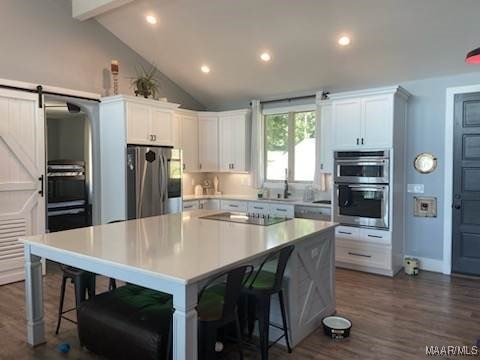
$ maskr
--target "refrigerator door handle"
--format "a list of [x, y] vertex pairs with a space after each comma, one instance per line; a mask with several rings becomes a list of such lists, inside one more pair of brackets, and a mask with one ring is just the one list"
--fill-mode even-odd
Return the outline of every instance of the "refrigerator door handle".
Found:
[[142, 212], [144, 193], [145, 184], [147, 168], [145, 159], [141, 157], [141, 150], [140, 148], [136, 148], [136, 150], [137, 170], [139, 167], [141, 163], [142, 165], [142, 171], [140, 175], [137, 171], [137, 178], [140, 177], [138, 180], [139, 180], [137, 190], [137, 218], [141, 218], [142, 216]]

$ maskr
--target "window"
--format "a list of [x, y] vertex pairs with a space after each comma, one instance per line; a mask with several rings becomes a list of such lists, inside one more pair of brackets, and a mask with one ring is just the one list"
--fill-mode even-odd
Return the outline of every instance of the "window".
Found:
[[267, 181], [274, 181], [285, 180], [287, 175], [289, 182], [309, 182], [313, 181], [315, 165], [315, 111], [295, 111], [264, 115], [265, 125], [265, 172]]

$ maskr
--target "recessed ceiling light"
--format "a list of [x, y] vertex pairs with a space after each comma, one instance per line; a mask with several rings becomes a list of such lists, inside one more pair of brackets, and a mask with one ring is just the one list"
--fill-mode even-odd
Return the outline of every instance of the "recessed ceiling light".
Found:
[[338, 44], [342, 46], [348, 46], [350, 44], [351, 40], [349, 36], [344, 35], [342, 36], [338, 39]]
[[211, 71], [210, 70], [209, 66], [205, 65], [202, 65], [201, 67], [201, 71], [206, 74], [207, 74]]
[[156, 17], [152, 15], [148, 15], [147, 17], [146, 15], [146, 20], [148, 23], [153, 25], [157, 23], [157, 19]]
[[271, 60], [271, 56], [268, 52], [264, 52], [260, 55], [260, 59], [265, 62], [269, 62]]

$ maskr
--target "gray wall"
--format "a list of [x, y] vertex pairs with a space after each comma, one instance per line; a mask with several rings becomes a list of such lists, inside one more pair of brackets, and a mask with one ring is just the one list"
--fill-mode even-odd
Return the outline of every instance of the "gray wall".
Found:
[[[83, 22], [71, 18], [71, 0], [0, 0], [0, 78], [23, 81], [99, 93], [106, 95], [111, 94], [111, 83], [108, 70], [112, 59], [120, 61], [120, 93], [133, 94], [129, 78], [136, 75], [135, 67], [139, 64], [149, 67], [147, 62], [94, 20]], [[186, 108], [203, 110], [203, 106], [164, 75], [160, 74], [158, 78], [160, 85], [160, 96], [167, 97], [169, 101], [179, 103]]]
[[[445, 181], [444, 176], [445, 131], [446, 89], [450, 87], [480, 84], [480, 72], [475, 73], [406, 82], [401, 85], [413, 95], [409, 102], [409, 109], [407, 139], [407, 183], [425, 184], [425, 196], [436, 196], [438, 200], [438, 217], [434, 219], [420, 218], [413, 217], [413, 194], [407, 194], [406, 254], [436, 259], [443, 259], [443, 243], [444, 235], [443, 230], [444, 218], [443, 210], [444, 202], [443, 194]], [[431, 152], [438, 157], [438, 168], [434, 173], [423, 175], [416, 172], [413, 167], [412, 162], [415, 156], [421, 152]], [[445, 235], [451, 237], [450, 233]]]
[[[444, 236], [443, 232], [444, 216], [443, 212], [444, 200], [444, 170], [446, 89], [450, 87], [480, 84], [480, 72], [461, 75], [409, 81], [399, 84], [412, 94], [409, 104], [407, 139], [407, 159], [406, 170], [408, 183], [425, 184], [425, 196], [434, 196], [438, 198], [438, 218], [417, 218], [413, 216], [413, 194], [406, 194], [406, 254], [415, 256], [441, 260], [443, 256], [443, 242]], [[438, 168], [434, 173], [426, 175], [419, 174], [413, 168], [413, 159], [420, 152], [431, 152], [438, 157]], [[247, 107], [247, 103], [226, 104], [221, 110], [226, 110]], [[356, 90], [358, 89], [328, 89], [333, 92], [338, 91]]]

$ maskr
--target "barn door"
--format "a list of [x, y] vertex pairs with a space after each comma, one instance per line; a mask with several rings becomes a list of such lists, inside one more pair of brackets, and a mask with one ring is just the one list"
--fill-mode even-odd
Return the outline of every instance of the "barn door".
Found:
[[45, 167], [44, 132], [44, 119], [43, 110], [38, 107], [38, 94], [0, 89], [0, 284], [23, 280], [23, 245], [17, 241], [19, 236], [43, 233], [45, 229], [45, 198], [39, 191], [43, 188]]

